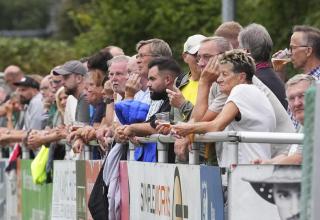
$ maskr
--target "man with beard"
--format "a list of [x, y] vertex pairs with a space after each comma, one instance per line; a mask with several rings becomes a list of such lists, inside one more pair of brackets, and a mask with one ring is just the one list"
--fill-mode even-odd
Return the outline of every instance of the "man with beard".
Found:
[[[161, 58], [156, 58], [149, 63], [148, 82], [147, 84], [150, 91], [150, 96], [152, 100], [156, 100], [160, 101], [160, 106], [157, 111], [152, 113], [151, 117], [143, 123], [138, 123], [127, 125], [121, 127], [116, 130], [116, 137], [120, 140], [124, 141], [129, 139], [134, 142], [134, 136], [147, 136], [152, 134], [157, 133], [156, 129], [156, 113], [165, 112], [169, 112], [171, 108], [166, 90], [167, 89], [173, 90], [175, 80], [181, 72], [180, 68], [176, 61], [171, 58], [167, 57], [159, 57]], [[153, 153], [156, 158], [156, 148]]]
[[85, 123], [89, 123], [90, 119], [89, 109], [89, 105], [85, 98], [84, 90], [85, 86], [85, 77], [87, 73], [86, 69], [81, 62], [76, 60], [72, 60], [67, 62], [60, 67], [54, 69], [53, 72], [54, 75], [63, 75], [63, 84], [65, 88], [65, 93], [68, 95], [73, 95], [78, 101], [76, 109], [75, 120], [77, 122]]
[[21, 104], [26, 106], [25, 107], [23, 119], [24, 121], [23, 130], [14, 130], [6, 129], [2, 130], [0, 138], [0, 142], [2, 143], [21, 142], [25, 143], [31, 130], [34, 129], [40, 130], [44, 128], [43, 126], [45, 121], [47, 120], [47, 116], [43, 107], [42, 99], [42, 95], [39, 91], [39, 83], [35, 80], [29, 76], [25, 76], [19, 81], [12, 84], [17, 87], [16, 91], [19, 97]]
[[[144, 102], [149, 104], [150, 97], [148, 86], [148, 64], [153, 60], [158, 57], [171, 57], [172, 53], [169, 45], [164, 41], [160, 39], [154, 38], [155, 39], [142, 40], [137, 43], [136, 48], [137, 53], [136, 60], [130, 59], [130, 62], [128, 64], [128, 72], [130, 72], [130, 76], [128, 81], [125, 86], [125, 99], [135, 99], [133, 100]], [[152, 100], [150, 104], [150, 108], [148, 114], [146, 118], [149, 119], [151, 115], [158, 111], [160, 106], [161, 102]], [[97, 135], [102, 142], [105, 137], [106, 132], [103, 128], [100, 133]], [[137, 67], [134, 66], [136, 61]], [[109, 68], [109, 76], [110, 74], [110, 66]], [[119, 129], [123, 128], [122, 125]]]
[[36, 129], [41, 130], [39, 129], [43, 129], [44, 121], [46, 120], [42, 101], [42, 96], [40, 92], [39, 91], [39, 83], [32, 78], [27, 76], [23, 77], [19, 82], [14, 83], [15, 86], [17, 86], [17, 90], [16, 90], [20, 98], [21, 105], [22, 104], [27, 105], [24, 117], [24, 130]]

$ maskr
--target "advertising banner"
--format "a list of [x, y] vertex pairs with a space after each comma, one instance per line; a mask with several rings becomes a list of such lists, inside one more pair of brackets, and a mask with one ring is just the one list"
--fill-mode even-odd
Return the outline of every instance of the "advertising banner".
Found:
[[5, 219], [6, 219], [6, 184], [5, 173], [6, 161], [0, 160], [0, 220]]
[[129, 182], [128, 171], [127, 162], [125, 161], [121, 161], [120, 164], [120, 185], [121, 191], [120, 189], [121, 197], [121, 202], [120, 206], [121, 214], [121, 220], [128, 220], [130, 219], [129, 210], [129, 187]]
[[201, 220], [224, 220], [224, 207], [223, 192], [222, 185], [220, 168], [211, 166], [200, 166], [201, 191]]
[[8, 172], [6, 172], [6, 196], [6, 209], [7, 219], [13, 220], [18, 219], [18, 214], [17, 216], [18, 210], [18, 197], [17, 178], [17, 172], [16, 170], [12, 170]]
[[22, 219], [22, 183], [21, 166], [21, 161], [23, 160], [19, 159], [17, 161], [17, 200], [18, 198], [17, 207], [17, 216], [19, 220]]
[[86, 161], [82, 160], [77, 160], [76, 163], [76, 198], [77, 220], [85, 220], [86, 218], [86, 210], [87, 206], [86, 199]]
[[76, 193], [77, 189], [76, 182], [76, 161], [54, 161], [53, 187], [52, 206], [52, 220], [72, 220], [76, 219], [77, 210], [76, 209]]
[[267, 220], [271, 219], [276, 220], [299, 219], [300, 211], [299, 203], [300, 197], [301, 171], [301, 166], [288, 166], [284, 165], [280, 166], [268, 165], [238, 165], [231, 173], [229, 188], [229, 220], [250, 220], [252, 219]]
[[185, 165], [145, 163], [129, 161], [128, 164], [128, 170], [130, 194], [130, 219], [179, 219], [201, 219], [200, 180], [200, 166]]
[[52, 188], [52, 184], [35, 185], [32, 180], [31, 171], [31, 164], [32, 160], [20, 160], [21, 189], [21, 193], [22, 219], [27, 220], [31, 220], [35, 219], [42, 220], [49, 220], [51, 215], [51, 210]]
[[[0, 162], [0, 188], [5, 188], [5, 192], [0, 189], [0, 199], [1, 201], [4, 197], [5, 199], [5, 210], [1, 210], [0, 212], [0, 217], [1, 215], [5, 216], [4, 220], [8, 219], [13, 220], [18, 219], [18, 215], [17, 214], [18, 210], [17, 185], [17, 173], [16, 169], [13, 169], [8, 172], [5, 172], [5, 168], [6, 168], [8, 164], [8, 160], [6, 159], [1, 159]], [[4, 183], [2, 182], [4, 179]], [[0, 220], [2, 219], [1, 216]]]

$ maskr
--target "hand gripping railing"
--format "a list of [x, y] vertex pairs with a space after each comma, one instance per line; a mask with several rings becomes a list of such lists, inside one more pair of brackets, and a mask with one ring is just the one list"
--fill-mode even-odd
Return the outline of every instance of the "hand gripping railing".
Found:
[[[260, 143], [283, 144], [302, 144], [304, 135], [301, 133], [283, 133], [261, 132], [249, 132], [243, 131], [239, 132], [233, 131], [225, 131], [223, 132], [211, 132], [204, 134], [199, 135], [195, 135], [194, 142], [199, 143], [228, 142], [228, 146], [233, 146], [233, 156], [232, 160], [233, 164], [237, 164], [238, 156], [238, 142], [249, 143]], [[168, 144], [176, 142], [174, 136], [166, 135], [155, 134], [148, 137], [139, 137], [138, 140], [142, 143], [146, 143], [157, 142], [158, 162], [163, 163], [168, 162]], [[189, 164], [199, 164], [199, 152], [200, 150], [197, 144], [192, 144], [192, 149], [189, 153]], [[83, 158], [88, 160], [91, 159], [91, 148], [86, 144], [83, 154]], [[130, 155], [129, 159], [134, 161], [134, 145], [130, 143], [129, 145]], [[89, 144], [97, 147], [98, 145], [97, 141], [93, 141]], [[70, 146], [66, 145], [66, 150], [70, 150]], [[22, 158], [27, 159], [27, 157], [25, 156]]]
[[[232, 160], [233, 164], [237, 164], [238, 160], [238, 142], [249, 143], [259, 143], [282, 144], [302, 144], [304, 135], [301, 133], [283, 133], [261, 132], [249, 132], [243, 131], [239, 132], [233, 131], [225, 131], [223, 132], [211, 132], [201, 135], [195, 135], [194, 142], [206, 143], [221, 142], [229, 142], [228, 145], [233, 147], [233, 156]], [[146, 143], [157, 142], [158, 158], [158, 162], [162, 163], [166, 163], [168, 160], [168, 144], [176, 142], [174, 136], [166, 135], [155, 134], [148, 137], [142, 137], [138, 138], [139, 142]], [[193, 143], [192, 150], [189, 154], [189, 164], [199, 164], [199, 148]], [[130, 160], [133, 160], [134, 147], [130, 142]]]

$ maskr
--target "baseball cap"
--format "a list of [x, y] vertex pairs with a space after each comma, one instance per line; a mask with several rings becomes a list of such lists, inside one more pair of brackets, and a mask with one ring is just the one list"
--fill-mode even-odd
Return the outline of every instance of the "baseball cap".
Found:
[[28, 76], [23, 77], [20, 81], [13, 83], [15, 86], [21, 86], [34, 88], [39, 90], [39, 83], [35, 80], [32, 78]]
[[184, 54], [186, 52], [192, 54], [196, 54], [198, 51], [200, 47], [200, 42], [206, 38], [205, 36], [198, 34], [188, 37], [186, 43], [185, 41], [183, 50]]
[[65, 63], [61, 66], [53, 69], [53, 74], [56, 75], [63, 75], [76, 74], [85, 75], [87, 72], [87, 70], [80, 61], [76, 60], [72, 60]]

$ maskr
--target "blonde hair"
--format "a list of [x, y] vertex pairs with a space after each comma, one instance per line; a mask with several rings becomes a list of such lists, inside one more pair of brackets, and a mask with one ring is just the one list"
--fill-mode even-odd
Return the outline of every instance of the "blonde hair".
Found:
[[59, 96], [63, 93], [65, 93], [65, 89], [64, 87], [60, 87], [57, 91], [55, 95], [55, 98], [58, 112], [59, 112], [62, 117], [62, 121], [64, 117], [65, 109], [62, 107]]

